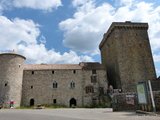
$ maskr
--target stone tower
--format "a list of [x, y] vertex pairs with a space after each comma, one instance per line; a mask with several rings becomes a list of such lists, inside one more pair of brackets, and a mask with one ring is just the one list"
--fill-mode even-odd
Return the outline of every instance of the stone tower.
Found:
[[25, 57], [21, 55], [14, 52], [9, 52], [11, 53], [4, 53], [0, 54], [0, 101], [4, 106], [5, 107], [9, 107], [11, 99], [12, 100], [14, 100], [14, 107], [19, 107], [21, 103], [22, 85], [23, 70]]
[[107, 74], [109, 82], [109, 84], [113, 85], [113, 87], [118, 89], [122, 89], [123, 92], [131, 92], [137, 90], [135, 89], [136, 87], [135, 86], [138, 82], [150, 80], [155, 80], [156, 78], [155, 68], [154, 66], [150, 45], [147, 31], [148, 29], [148, 24], [146, 23], [133, 23], [129, 21], [125, 22], [113, 22], [108, 31], [104, 35], [104, 37], [102, 41], [99, 46], [101, 53], [102, 64], [107, 68]]

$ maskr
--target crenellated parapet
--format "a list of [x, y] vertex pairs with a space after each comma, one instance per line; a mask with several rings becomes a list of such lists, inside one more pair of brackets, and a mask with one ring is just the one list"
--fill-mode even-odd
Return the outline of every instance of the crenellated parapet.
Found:
[[99, 46], [100, 50], [101, 48], [109, 37], [110, 37], [111, 33], [114, 33], [112, 32], [116, 29], [122, 29], [120, 30], [127, 29], [137, 29], [141, 30], [139, 29], [144, 30], [148, 30], [148, 23], [139, 23], [128, 21], [126, 21], [124, 25], [124, 22], [113, 22], [108, 30], [103, 36], [103, 38]]

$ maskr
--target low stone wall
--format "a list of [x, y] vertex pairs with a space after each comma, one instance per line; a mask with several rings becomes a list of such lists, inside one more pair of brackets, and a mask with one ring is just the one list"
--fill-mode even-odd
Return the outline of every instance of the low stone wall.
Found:
[[160, 89], [160, 77], [159, 79], [152, 81], [151, 80], [152, 90], [155, 91], [159, 91]]
[[[118, 94], [114, 94], [112, 108], [113, 106], [113, 111], [118, 111], [131, 110], [135, 110], [133, 111], [138, 110], [143, 110], [152, 111], [152, 108], [150, 108], [150, 105], [147, 105], [143, 106], [138, 104], [138, 100], [137, 95], [136, 93], [116, 93]], [[158, 111], [160, 111], [160, 91], [155, 91], [153, 92], [154, 96], [154, 98], [157, 112]], [[132, 95], [135, 97], [133, 98], [134, 104], [127, 104], [126, 94], [127, 95]], [[146, 107], [149, 109], [144, 109], [143, 107], [147, 108]]]
[[159, 91], [155, 91], [153, 92], [154, 96], [154, 97], [156, 108], [157, 111], [160, 111], [160, 89]]
[[[137, 97], [136, 93], [116, 93], [118, 94], [114, 94], [112, 107], [113, 109], [113, 111], [117, 111], [130, 110], [135, 110], [139, 108]], [[134, 100], [133, 98], [134, 101], [134, 104], [127, 104], [126, 95], [133, 95], [134, 96]]]

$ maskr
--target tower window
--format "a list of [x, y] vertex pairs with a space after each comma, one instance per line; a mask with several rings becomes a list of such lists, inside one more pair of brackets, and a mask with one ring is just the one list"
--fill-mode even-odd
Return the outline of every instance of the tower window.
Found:
[[31, 89], [33, 89], [33, 86], [31, 86]]
[[9, 85], [7, 84], [9, 83], [5, 83], [5, 86]]
[[56, 104], [57, 103], [56, 99], [53, 99], [53, 104]]
[[55, 81], [53, 84], [53, 88], [57, 88], [58, 86], [57, 82]]
[[92, 74], [96, 74], [96, 70], [92, 70]]
[[52, 74], [54, 74], [54, 70], [53, 69]]
[[75, 88], [75, 83], [72, 81], [70, 84], [70, 88]]
[[34, 71], [32, 71], [32, 74], [34, 74]]

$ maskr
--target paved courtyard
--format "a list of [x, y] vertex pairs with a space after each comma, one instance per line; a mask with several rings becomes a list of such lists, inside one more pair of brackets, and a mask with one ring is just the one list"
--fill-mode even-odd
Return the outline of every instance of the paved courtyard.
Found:
[[112, 109], [107, 108], [103, 109], [79, 109], [75, 108], [77, 109], [40, 109], [42, 110], [34, 109], [27, 110], [13, 109], [1, 109], [0, 112], [0, 120], [160, 120], [160, 116], [155, 116], [147, 115], [137, 114], [134, 112], [112, 112]]

